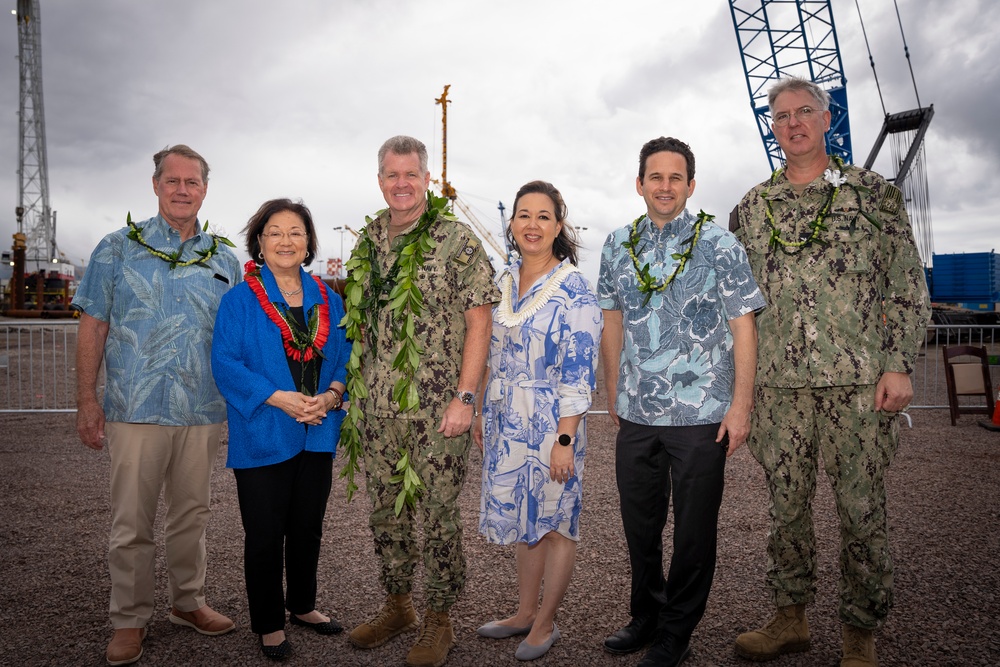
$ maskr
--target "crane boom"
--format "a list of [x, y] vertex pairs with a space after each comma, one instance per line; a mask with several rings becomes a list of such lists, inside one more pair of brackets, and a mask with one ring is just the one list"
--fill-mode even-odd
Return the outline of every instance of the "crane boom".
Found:
[[730, 7], [745, 73], [752, 108], [771, 168], [776, 170], [784, 161], [784, 156], [770, 128], [770, 113], [767, 101], [767, 89], [779, 78], [790, 75], [800, 76], [821, 85], [831, 96], [831, 128], [826, 137], [828, 153], [841, 157], [846, 163], [853, 163], [846, 85], [830, 0], [730, 0]]

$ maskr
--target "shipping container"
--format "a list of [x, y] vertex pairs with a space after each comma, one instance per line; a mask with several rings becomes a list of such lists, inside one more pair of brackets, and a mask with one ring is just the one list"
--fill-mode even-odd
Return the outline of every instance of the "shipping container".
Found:
[[977, 307], [975, 309], [992, 309], [992, 304], [1000, 301], [1000, 258], [995, 251], [980, 253], [933, 254], [932, 287], [931, 297], [933, 301], [938, 303], [991, 304], [985, 308]]

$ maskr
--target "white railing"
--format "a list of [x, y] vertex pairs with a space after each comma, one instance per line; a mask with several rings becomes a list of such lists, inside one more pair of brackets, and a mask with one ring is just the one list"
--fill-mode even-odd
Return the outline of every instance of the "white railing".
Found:
[[[0, 412], [75, 412], [75, 358], [78, 323], [69, 321], [0, 321]], [[928, 329], [913, 375], [914, 395], [911, 408], [948, 408], [941, 348], [946, 345], [969, 344], [987, 348], [989, 354], [1000, 356], [1000, 326], [957, 325], [932, 325]], [[1000, 365], [991, 365], [994, 390], [1000, 383]], [[598, 398], [595, 407], [604, 399]], [[595, 415], [604, 411], [594, 410]]]
[[75, 385], [76, 380], [75, 365], [78, 324], [76, 320], [56, 321], [19, 321], [0, 321], [0, 412], [76, 412]]

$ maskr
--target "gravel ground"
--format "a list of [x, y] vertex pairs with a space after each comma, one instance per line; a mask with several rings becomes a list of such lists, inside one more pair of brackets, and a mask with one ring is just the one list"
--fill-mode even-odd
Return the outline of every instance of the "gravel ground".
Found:
[[[915, 410], [913, 429], [904, 429], [902, 447], [889, 475], [891, 536], [896, 568], [896, 607], [877, 639], [882, 665], [1000, 665], [1000, 576], [994, 559], [1000, 552], [1000, 434], [981, 429], [970, 415], [951, 428], [946, 410]], [[0, 665], [102, 665], [111, 630], [107, 615], [109, 580], [105, 561], [109, 523], [108, 454], [87, 449], [76, 439], [73, 414], [0, 414], [0, 466], [4, 480], [0, 493], [0, 647]], [[639, 655], [615, 657], [602, 651], [602, 638], [627, 621], [629, 572], [613, 472], [614, 430], [608, 416], [596, 415], [592, 418], [578, 565], [558, 619], [563, 638], [537, 665], [635, 665]], [[751, 665], [733, 656], [732, 639], [766, 619], [771, 610], [763, 583], [766, 496], [761, 471], [744, 447], [728, 462], [721, 520], [718, 571], [706, 615], [693, 636], [691, 666]], [[235, 619], [238, 631], [209, 639], [168, 623], [163, 562], [158, 563], [157, 609], [145, 645], [142, 665], [264, 665], [249, 624], [242, 574], [242, 536], [233, 475], [223, 467], [225, 452], [221, 453], [214, 478], [213, 517], [209, 527], [208, 603]], [[458, 640], [448, 665], [516, 665], [513, 655], [518, 640], [485, 640], [474, 634], [477, 625], [512, 612], [516, 603], [513, 549], [490, 546], [477, 534], [479, 452], [473, 448], [469, 479], [462, 496], [469, 575], [465, 593], [451, 612]], [[369, 505], [363, 494], [346, 504], [343, 480], [337, 480], [330, 503], [320, 564], [319, 606], [351, 628], [377, 610], [382, 600], [367, 519]], [[809, 653], [783, 657], [770, 664], [785, 666], [839, 665], [840, 631], [836, 616], [837, 542], [836, 520], [827, 483], [821, 483], [815, 504], [820, 560], [817, 601], [809, 611], [814, 646]], [[401, 637], [374, 651], [354, 650], [344, 636], [322, 637], [291, 625], [287, 631], [296, 651], [290, 665], [402, 665], [414, 635]]]

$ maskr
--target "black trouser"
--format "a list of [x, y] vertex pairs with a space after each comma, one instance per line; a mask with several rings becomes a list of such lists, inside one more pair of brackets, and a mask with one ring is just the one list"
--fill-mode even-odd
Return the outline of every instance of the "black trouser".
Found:
[[[332, 454], [305, 451], [284, 462], [256, 468], [234, 469], [242, 522], [245, 534], [244, 569], [252, 632], [265, 635], [283, 629], [285, 625], [285, 607], [292, 613], [305, 614], [315, 609], [317, 584], [316, 579], [324, 516], [332, 482]], [[287, 582], [287, 599], [284, 592], [283, 573]]]
[[[715, 441], [719, 424], [688, 426], [645, 426], [621, 419], [616, 448], [616, 471], [624, 530], [628, 546], [632, 573], [630, 613], [634, 617], [659, 616], [659, 629], [686, 641], [703, 616], [715, 572], [718, 516], [723, 491], [726, 448]], [[662, 535], [667, 517], [673, 488], [674, 516], [673, 550], [668, 576], [664, 580]]]

